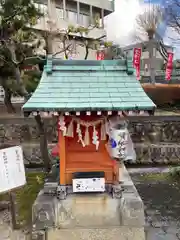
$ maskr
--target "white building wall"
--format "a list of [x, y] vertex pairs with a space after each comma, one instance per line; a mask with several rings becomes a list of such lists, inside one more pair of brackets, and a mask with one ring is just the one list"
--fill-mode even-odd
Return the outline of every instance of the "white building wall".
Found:
[[[70, 51], [72, 52], [68, 53], [69, 59], [73, 59], [82, 60], [84, 59], [86, 54], [86, 50], [84, 46], [80, 46], [80, 44], [81, 43], [77, 42], [75, 43], [74, 43], [70, 49], [72, 50]], [[57, 53], [61, 51], [63, 49], [62, 44], [62, 43], [57, 37], [55, 40], [54, 38], [53, 49], [53, 53]], [[93, 50], [89, 48], [88, 58], [86, 59], [91, 60], [95, 60], [96, 58], [96, 50]], [[64, 59], [65, 57], [65, 56], [64, 52], [61, 53], [56, 55], [56, 56], [61, 58]]]
[[[50, 20], [48, 14], [48, 6], [44, 4], [39, 4], [35, 3], [36, 7], [40, 9], [40, 10], [44, 15], [43, 17], [39, 19], [37, 24], [34, 27], [35, 29], [40, 30], [50, 31], [61, 32], [66, 29], [71, 25], [78, 27], [76, 26], [89, 27], [90, 25], [90, 16], [89, 14], [91, 13], [86, 11], [88, 10], [84, 8], [83, 14], [81, 13], [80, 12], [78, 16], [75, 8], [73, 12], [73, 10], [66, 10], [66, 19], [64, 16], [63, 9], [61, 8], [56, 7], [52, 0], [52, 2], [51, 9], [49, 13], [53, 16]], [[92, 28], [87, 35], [84, 35], [84, 37], [95, 39], [102, 37], [102, 36], [106, 35], [106, 31], [103, 26], [103, 24], [101, 27], [101, 20], [100, 22], [100, 27], [98, 28]]]

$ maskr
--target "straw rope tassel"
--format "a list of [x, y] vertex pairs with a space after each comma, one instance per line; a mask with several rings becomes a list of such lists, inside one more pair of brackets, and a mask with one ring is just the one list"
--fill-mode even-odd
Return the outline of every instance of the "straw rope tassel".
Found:
[[83, 142], [82, 135], [81, 128], [79, 123], [77, 123], [77, 127], [76, 131], [78, 135], [78, 142], [81, 142], [82, 146], [85, 147], [84, 140]]
[[65, 119], [63, 115], [62, 114], [59, 118], [59, 123], [60, 129], [63, 133], [63, 137], [64, 136], [66, 135], [66, 131], [67, 129], [65, 125]]
[[73, 121], [74, 120], [72, 120], [69, 125], [68, 127], [66, 136], [71, 137], [73, 138], [74, 136]]
[[96, 128], [97, 127], [93, 126], [93, 138], [91, 139], [93, 139], [92, 143], [96, 146], [96, 150], [98, 150], [99, 146], [99, 142], [100, 143], [98, 139], [98, 134], [96, 130]]
[[101, 140], [104, 141], [106, 140], [106, 130], [105, 123], [101, 123]]
[[88, 146], [90, 143], [89, 128], [87, 125], [86, 127], [84, 139], [84, 142], [85, 146]]
[[107, 120], [105, 123], [105, 130], [107, 135], [111, 134], [110, 133], [109, 131], [110, 127], [110, 124]]

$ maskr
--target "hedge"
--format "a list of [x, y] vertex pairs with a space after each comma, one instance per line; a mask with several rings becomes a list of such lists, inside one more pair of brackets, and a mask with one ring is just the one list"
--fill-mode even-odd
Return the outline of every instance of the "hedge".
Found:
[[144, 90], [147, 94], [157, 106], [168, 105], [166, 104], [172, 105], [179, 104], [180, 102], [180, 84], [174, 84], [170, 85], [166, 84], [142, 84], [142, 86]]

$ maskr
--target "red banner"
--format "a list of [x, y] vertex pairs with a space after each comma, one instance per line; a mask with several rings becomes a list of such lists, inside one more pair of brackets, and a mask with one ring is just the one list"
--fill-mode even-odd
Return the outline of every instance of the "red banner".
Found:
[[134, 48], [133, 61], [133, 66], [136, 70], [136, 76], [137, 80], [140, 80], [140, 70], [141, 56], [141, 48]]
[[175, 54], [171, 53], [168, 53], [168, 60], [166, 68], [166, 80], [170, 81], [173, 68], [173, 55]]
[[104, 51], [97, 51], [96, 59], [99, 60], [104, 60], [105, 56]]

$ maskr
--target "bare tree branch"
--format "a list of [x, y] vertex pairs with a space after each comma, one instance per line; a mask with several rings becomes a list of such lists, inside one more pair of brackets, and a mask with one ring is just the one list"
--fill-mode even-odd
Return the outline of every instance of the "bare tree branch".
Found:
[[67, 51], [67, 49], [68, 51], [71, 46], [71, 44], [69, 44], [69, 45], [65, 47], [65, 46], [64, 44], [64, 48], [61, 50], [53, 54], [53, 57], [57, 55]]
[[[165, 7], [165, 12], [168, 26], [175, 30], [176, 33], [179, 34], [180, 34], [180, 1], [178, 0], [171, 0], [171, 2], [167, 4], [166, 9]], [[178, 39], [173, 39], [176, 40], [178, 41]]]
[[[87, 27], [82, 26], [78, 26], [76, 27], [72, 25], [70, 27], [69, 25], [67, 29], [58, 29], [58, 27], [55, 23], [50, 20], [48, 22], [49, 25], [49, 29], [44, 36], [46, 39], [47, 35], [51, 35], [53, 37], [49, 40], [52, 47], [53, 44], [53, 39], [58, 38], [60, 41], [60, 49], [54, 53], [53, 52], [51, 47], [51, 53], [54, 56], [64, 53], [66, 59], [68, 59], [70, 54], [72, 54], [77, 51], [76, 50], [76, 46], [79, 45], [84, 47], [85, 49], [85, 54], [84, 59], [87, 59], [88, 57], [89, 52], [89, 48], [91, 48], [92, 42], [92, 40], [88, 39], [88, 34], [96, 28], [100, 27], [99, 26], [98, 21], [99, 23], [99, 19], [95, 18], [95, 23], [92, 26], [92, 24]], [[104, 36], [100, 36], [98, 40], [100, 41]], [[98, 39], [94, 39], [95, 42]], [[49, 54], [49, 51], [47, 51], [47, 54]]]
[[137, 35], [141, 40], [142, 36], [142, 35], [146, 35], [148, 39], [148, 40], [154, 38], [157, 31], [157, 29], [162, 20], [163, 20], [164, 16], [163, 12], [160, 6], [156, 5], [153, 5], [151, 8], [145, 9], [145, 11], [141, 14], [138, 15], [136, 19], [137, 31]]

